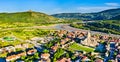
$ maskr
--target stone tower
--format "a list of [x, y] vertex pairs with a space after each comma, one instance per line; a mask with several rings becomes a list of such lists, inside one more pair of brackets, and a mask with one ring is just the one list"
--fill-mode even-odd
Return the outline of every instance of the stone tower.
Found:
[[91, 37], [91, 33], [89, 32], [87, 32], [87, 36], [85, 40], [81, 42], [83, 45], [90, 46], [94, 47], [98, 44], [96, 39]]

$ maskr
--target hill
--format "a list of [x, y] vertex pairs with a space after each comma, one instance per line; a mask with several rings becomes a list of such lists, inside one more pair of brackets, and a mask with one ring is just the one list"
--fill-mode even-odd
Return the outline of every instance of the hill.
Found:
[[53, 14], [52, 16], [59, 18], [72, 18], [86, 20], [107, 20], [111, 19], [115, 16], [116, 16], [120, 15], [120, 8], [116, 8], [118, 9], [111, 9], [99, 12], [95, 13], [67, 13]]
[[115, 20], [120, 20], [120, 15], [119, 15], [117, 16], [116, 16], [110, 19]]
[[23, 12], [9, 13], [0, 13], [0, 22], [8, 22], [6, 23], [11, 22], [11, 23], [14, 22], [25, 22], [29, 23], [30, 22], [39, 23], [43, 23], [44, 22], [45, 23], [57, 21], [57, 18], [53, 17], [43, 13], [31, 11], [26, 11], [28, 12]]

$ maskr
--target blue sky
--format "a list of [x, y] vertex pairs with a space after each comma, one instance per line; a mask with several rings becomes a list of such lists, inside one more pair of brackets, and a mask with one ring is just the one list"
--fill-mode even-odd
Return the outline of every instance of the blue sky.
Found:
[[120, 8], [120, 0], [0, 0], [0, 12], [20, 12], [24, 11], [31, 10], [39, 12], [47, 13], [48, 14], [63, 13], [71, 13], [78, 12], [83, 13], [98, 12], [103, 10], [116, 8]]

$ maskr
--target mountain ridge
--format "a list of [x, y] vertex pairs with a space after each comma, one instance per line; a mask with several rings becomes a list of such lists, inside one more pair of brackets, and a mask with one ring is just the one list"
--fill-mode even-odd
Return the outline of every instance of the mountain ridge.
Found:
[[110, 9], [99, 12], [91, 13], [65, 13], [53, 14], [52, 16], [59, 18], [72, 18], [86, 20], [109, 20], [110, 18], [110, 20], [114, 17], [120, 15], [120, 8], [115, 8], [117, 9]]

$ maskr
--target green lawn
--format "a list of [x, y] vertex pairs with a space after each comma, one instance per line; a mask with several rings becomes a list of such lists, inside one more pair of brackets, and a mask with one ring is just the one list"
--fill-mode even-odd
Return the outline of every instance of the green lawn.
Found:
[[7, 56], [7, 53], [0, 53], [0, 58], [3, 58]]
[[[14, 37], [19, 38], [18, 40], [16, 39], [17, 40], [11, 41], [4, 41], [3, 43], [1, 39], [0, 42], [0, 48], [11, 45], [13, 45], [13, 46], [18, 44], [25, 43], [27, 43], [23, 41], [25, 40], [27, 40], [34, 37], [43, 37], [51, 33], [52, 32], [54, 32], [54, 30], [51, 30], [47, 29], [49, 30], [45, 29], [16, 29], [14, 30], [4, 31], [0, 31], [1, 32], [0, 37], [1, 38], [5, 37], [16, 36]], [[19, 40], [20, 39], [22, 39], [22, 41], [20, 40]], [[10, 40], [11, 40], [11, 39], [10, 38]]]
[[23, 44], [27, 42], [16, 41], [18, 40], [15, 41], [14, 41], [6, 42], [8, 41], [2, 42], [0, 40], [0, 48], [11, 45], [16, 46], [14, 45], [22, 44], [23, 42]]
[[80, 51], [93, 52], [94, 50], [95, 49], [85, 46], [75, 43], [71, 44], [73, 45], [70, 45], [68, 49], [72, 51], [77, 51], [75, 50]]

